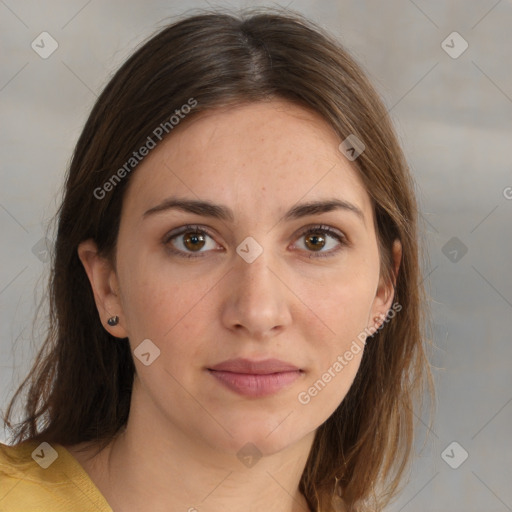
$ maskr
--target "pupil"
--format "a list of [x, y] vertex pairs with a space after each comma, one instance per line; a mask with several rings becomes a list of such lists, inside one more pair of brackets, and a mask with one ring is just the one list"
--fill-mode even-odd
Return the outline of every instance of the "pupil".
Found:
[[202, 248], [202, 244], [200, 247], [197, 243], [198, 241], [201, 242], [205, 242], [202, 240], [202, 236], [203, 235], [195, 233], [197, 234], [189, 234], [186, 238], [186, 243], [192, 242], [192, 246], [188, 248]]
[[[323, 241], [323, 236], [315, 235], [311, 235], [306, 239], [308, 240], [312, 240], [313, 242], [313, 247], [311, 248], [316, 249], [324, 247], [322, 246], [316, 245], [319, 241]], [[307, 241], [307, 245], [309, 246], [310, 245]]]

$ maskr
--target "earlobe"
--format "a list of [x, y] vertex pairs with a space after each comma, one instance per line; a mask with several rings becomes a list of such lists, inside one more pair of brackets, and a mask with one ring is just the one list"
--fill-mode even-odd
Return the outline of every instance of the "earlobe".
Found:
[[87, 275], [92, 289], [97, 309], [102, 323], [107, 331], [115, 337], [124, 338], [128, 336], [121, 320], [122, 316], [122, 307], [117, 290], [117, 279], [114, 268], [108, 259], [99, 255], [96, 243], [91, 238], [80, 243], [77, 252]]

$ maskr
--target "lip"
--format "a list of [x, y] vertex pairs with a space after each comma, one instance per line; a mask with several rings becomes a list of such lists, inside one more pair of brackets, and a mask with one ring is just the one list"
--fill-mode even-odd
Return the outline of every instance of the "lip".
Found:
[[211, 370], [237, 373], [261, 375], [293, 371], [299, 371], [299, 368], [291, 364], [278, 359], [269, 359], [258, 361], [241, 358], [234, 359], [230, 359], [209, 368]]
[[241, 358], [228, 360], [207, 369], [210, 374], [223, 385], [232, 391], [238, 394], [249, 397], [257, 398], [271, 395], [280, 391], [289, 386], [305, 373], [297, 367], [289, 363], [276, 359], [269, 359], [261, 361], [255, 361]]

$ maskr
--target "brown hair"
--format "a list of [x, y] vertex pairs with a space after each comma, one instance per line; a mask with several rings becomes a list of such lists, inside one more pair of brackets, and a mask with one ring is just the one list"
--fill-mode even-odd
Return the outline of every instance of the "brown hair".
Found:
[[[403, 253], [399, 273], [396, 277], [394, 301], [401, 305], [401, 311], [367, 343], [358, 373], [344, 401], [318, 430], [299, 486], [313, 511], [334, 511], [333, 495], [341, 493], [346, 510], [380, 510], [398, 492], [398, 485], [409, 460], [413, 437], [413, 407], [426, 385], [433, 392], [431, 375], [426, 356], [425, 317], [426, 305], [420, 271], [416, 200], [412, 179], [384, 105], [359, 66], [336, 41], [317, 26], [290, 11], [264, 9], [235, 15], [218, 12], [201, 12], [166, 26], [138, 48], [114, 75], [97, 100], [76, 145], [65, 183], [64, 198], [57, 214], [58, 226], [49, 285], [49, 326], [46, 338], [29, 375], [14, 394], [4, 418], [17, 443], [27, 439], [71, 445], [91, 441], [105, 447], [127, 421], [135, 368], [128, 343], [122, 343], [107, 332], [100, 321], [88, 278], [76, 252], [80, 242], [93, 237], [102, 255], [114, 258], [123, 195], [131, 175], [117, 182], [101, 200], [95, 194], [130, 157], [174, 111], [194, 97], [198, 104], [187, 117], [218, 107], [281, 97], [318, 113], [339, 134], [340, 142], [353, 133], [367, 146], [354, 163], [373, 202], [383, 275], [393, 278], [391, 250], [395, 238], [401, 241]], [[16, 398], [28, 382], [30, 386], [24, 405], [25, 419], [14, 428], [9, 421]]]

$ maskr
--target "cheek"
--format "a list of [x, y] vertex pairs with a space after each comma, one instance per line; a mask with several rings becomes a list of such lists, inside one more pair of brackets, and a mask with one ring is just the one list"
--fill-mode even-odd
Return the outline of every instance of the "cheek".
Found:
[[[123, 294], [122, 299], [128, 334], [133, 349], [144, 339], [149, 338], [162, 350], [175, 356], [183, 355], [189, 358], [192, 352], [201, 352], [197, 345], [197, 340], [208, 340], [212, 336], [207, 334], [209, 324], [206, 320], [211, 313], [210, 304], [213, 289], [218, 279], [209, 278], [204, 273], [196, 278], [184, 272], [162, 269], [160, 265], [138, 264], [132, 267], [140, 270], [133, 272], [125, 271], [121, 278]], [[176, 361], [178, 357], [171, 357], [172, 361]]]
[[311, 298], [309, 305], [315, 314], [321, 321], [315, 321], [316, 334], [312, 325], [309, 329], [309, 336], [313, 341], [310, 346], [313, 351], [311, 372], [304, 400], [314, 399], [317, 404], [322, 403], [325, 407], [333, 409], [339, 404], [348, 391], [359, 368], [365, 345], [365, 330], [368, 326], [368, 318], [375, 295], [377, 278], [372, 272], [362, 273], [354, 272], [323, 289], [323, 293]]
[[359, 369], [365, 346], [364, 335], [371, 299], [370, 294], [359, 297], [355, 297], [353, 292], [342, 290], [332, 298], [336, 300], [337, 307], [333, 308], [332, 305], [318, 314], [324, 318], [330, 329], [322, 330], [327, 334], [311, 337], [315, 341], [310, 344], [311, 353], [309, 375], [304, 384], [298, 391], [296, 399], [299, 403], [306, 407], [312, 416], [326, 420], [335, 410], [343, 400], [347, 394]]
[[322, 288], [321, 293], [310, 294], [310, 300], [308, 305], [316, 316], [323, 321], [324, 339], [330, 340], [329, 344], [334, 344], [341, 348], [347, 342], [367, 327], [368, 318], [375, 296], [378, 277], [369, 269], [363, 269], [359, 271], [351, 271], [344, 273], [340, 273], [339, 278], [332, 279], [330, 283]]

